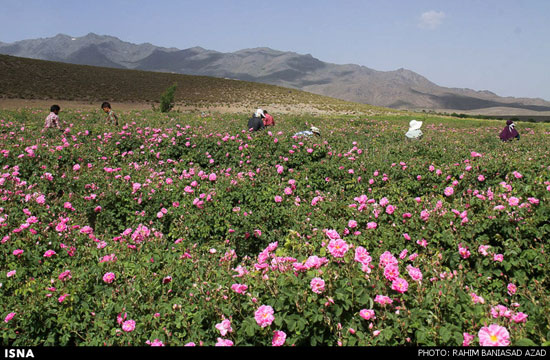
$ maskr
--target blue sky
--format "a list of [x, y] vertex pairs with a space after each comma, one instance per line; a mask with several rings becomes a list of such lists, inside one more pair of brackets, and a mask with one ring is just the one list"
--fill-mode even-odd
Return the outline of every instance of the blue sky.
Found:
[[156, 45], [183, 49], [195, 46], [225, 52], [256, 47], [265, 47], [311, 55], [323, 61], [340, 64], [353, 63], [384, 71], [405, 68], [417, 72], [439, 85], [492, 91], [502, 96], [550, 98], [550, 0], [362, 0], [268, 0], [157, 0], [153, 1], [133, 0], [0, 0], [0, 42], [12, 42], [25, 39], [54, 36], [61, 33], [77, 37], [92, 32], [102, 35], [111, 35], [133, 43], [149, 42]]

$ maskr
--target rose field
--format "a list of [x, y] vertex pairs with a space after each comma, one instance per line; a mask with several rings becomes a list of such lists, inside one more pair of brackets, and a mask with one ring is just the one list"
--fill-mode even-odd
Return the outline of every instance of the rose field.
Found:
[[[46, 110], [0, 111], [0, 328], [2, 345], [25, 346], [45, 345], [228, 346], [408, 346], [550, 345], [550, 297], [548, 241], [550, 234], [550, 125], [517, 123], [522, 140], [504, 143], [497, 137], [505, 121], [478, 121], [426, 116], [320, 116], [275, 115], [276, 126], [254, 133], [246, 131], [247, 115], [121, 112], [118, 128], [106, 124], [100, 111], [63, 110], [60, 115], [64, 131], [42, 131]], [[424, 121], [421, 141], [405, 141], [404, 134], [412, 118]], [[292, 135], [313, 125], [321, 129], [322, 137], [297, 138]]]

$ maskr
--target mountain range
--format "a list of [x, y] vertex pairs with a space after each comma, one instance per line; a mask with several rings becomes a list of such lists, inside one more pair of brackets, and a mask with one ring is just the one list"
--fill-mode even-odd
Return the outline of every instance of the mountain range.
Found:
[[511, 114], [517, 113], [550, 111], [550, 102], [542, 99], [501, 97], [489, 91], [442, 87], [414, 72], [403, 68], [392, 71], [379, 71], [363, 66], [351, 64], [341, 65], [324, 62], [312, 56], [264, 48], [246, 49], [230, 53], [224, 53], [197, 47], [182, 50], [174, 48], [159, 47], [148, 43], [136, 45], [111, 36], [102, 36], [91, 33], [80, 38], [61, 34], [54, 37], [19, 41], [12, 43], [0, 43], [0, 54], [85, 65], [218, 77], [250, 81], [282, 86], [350, 101], [399, 109], [474, 112], [480, 114], [499, 111]]

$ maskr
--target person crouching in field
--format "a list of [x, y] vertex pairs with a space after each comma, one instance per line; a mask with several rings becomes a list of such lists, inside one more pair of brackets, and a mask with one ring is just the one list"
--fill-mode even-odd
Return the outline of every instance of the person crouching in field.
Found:
[[422, 121], [412, 120], [411, 120], [409, 124], [409, 129], [407, 133], [404, 135], [409, 139], [418, 139], [422, 138], [423, 134], [421, 130], [420, 129], [422, 125]]
[[265, 128], [264, 121], [263, 123], [263, 118], [265, 117], [262, 109], [257, 109], [253, 116], [249, 119], [248, 124], [248, 130], [252, 129], [253, 131], [257, 131]]
[[273, 116], [269, 114], [266, 110], [263, 110], [264, 118], [263, 120], [264, 126], [273, 126], [275, 125], [274, 121]]
[[309, 130], [302, 131], [294, 134], [293, 137], [304, 137], [308, 138], [314, 135], [321, 136], [320, 130], [316, 127], [312, 126]]
[[512, 120], [507, 120], [505, 128], [501, 131], [500, 136], [499, 136], [502, 141], [506, 141], [513, 140], [515, 137], [518, 141], [520, 138], [519, 132], [515, 129], [515, 125]]
[[46, 117], [45, 122], [45, 129], [55, 128], [61, 130], [59, 117], [58, 115], [60, 111], [60, 107], [57, 105], [52, 105], [50, 109], [50, 114]]
[[110, 103], [106, 102], [104, 102], [101, 106], [104, 112], [108, 114], [107, 119], [108, 123], [114, 123], [117, 127], [118, 125], [118, 118], [117, 116], [111, 108], [111, 107]]

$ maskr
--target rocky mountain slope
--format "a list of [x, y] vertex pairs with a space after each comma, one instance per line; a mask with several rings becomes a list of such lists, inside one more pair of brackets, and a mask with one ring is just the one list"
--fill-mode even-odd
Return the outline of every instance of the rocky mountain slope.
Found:
[[0, 54], [86, 65], [210, 76], [258, 82], [283, 86], [350, 101], [399, 109], [427, 110], [476, 111], [482, 113], [492, 108], [507, 108], [511, 114], [520, 111], [538, 112], [550, 110], [550, 102], [540, 99], [501, 97], [489, 91], [441, 87], [411, 70], [379, 71], [363, 66], [350, 64], [342, 65], [327, 63], [308, 55], [263, 48], [246, 49], [230, 53], [224, 53], [196, 47], [183, 50], [158, 47], [151, 44], [132, 44], [111, 36], [101, 36], [91, 33], [85, 36], [76, 38], [61, 34], [51, 38], [18, 41], [11, 44], [0, 43]]

